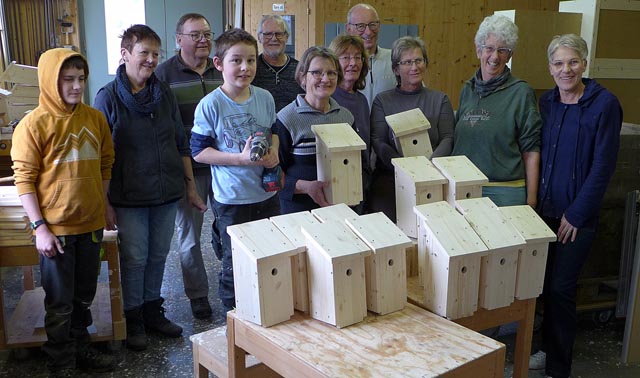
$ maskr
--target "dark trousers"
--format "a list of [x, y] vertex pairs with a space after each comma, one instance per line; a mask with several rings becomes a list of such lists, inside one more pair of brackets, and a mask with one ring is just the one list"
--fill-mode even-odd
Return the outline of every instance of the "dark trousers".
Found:
[[[546, 269], [543, 293], [544, 313], [542, 330], [543, 344], [543, 349], [546, 353], [546, 374], [555, 377], [569, 377], [571, 373], [572, 359], [572, 354], [577, 328], [576, 295], [578, 277], [587, 258], [595, 235], [595, 229], [579, 229], [575, 242], [568, 241], [565, 245], [559, 242], [550, 243]], [[560, 221], [556, 219], [544, 218], [545, 221], [553, 231], [557, 233]]]
[[258, 203], [242, 205], [226, 205], [214, 200], [213, 209], [215, 218], [212, 233], [212, 238], [213, 248], [217, 256], [222, 261], [222, 266], [219, 275], [219, 283], [218, 294], [224, 306], [229, 307], [235, 307], [235, 301], [231, 240], [225, 229], [229, 226], [267, 218], [278, 215], [280, 215], [280, 209], [278, 196], [276, 195], [268, 199]]
[[52, 259], [40, 255], [40, 264], [42, 285], [45, 292], [45, 329], [47, 336], [47, 340], [41, 349], [48, 355], [47, 366], [52, 370], [58, 370], [64, 368], [75, 368], [76, 349], [87, 345], [89, 341], [89, 334], [87, 328], [93, 323], [89, 308], [95, 296], [99, 271], [100, 252], [103, 230], [77, 235], [60, 236], [59, 238], [63, 245], [64, 254], [56, 254]]

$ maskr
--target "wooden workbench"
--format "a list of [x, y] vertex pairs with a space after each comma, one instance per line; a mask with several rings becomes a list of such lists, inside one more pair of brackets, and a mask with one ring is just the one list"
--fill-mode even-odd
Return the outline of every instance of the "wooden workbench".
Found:
[[[297, 312], [289, 321], [266, 328], [241, 319], [232, 311], [228, 313], [227, 320], [229, 351], [229, 377], [248, 377], [245, 365], [246, 352], [252, 355], [280, 375], [287, 377], [442, 377], [503, 377], [505, 350], [504, 345], [500, 343], [411, 304], [407, 304], [404, 310], [381, 316], [370, 315], [362, 322], [340, 329], [311, 318], [307, 315]], [[207, 373], [201, 364], [195, 375]], [[194, 342], [194, 355], [198, 354], [199, 345]]]
[[[123, 340], [126, 336], [125, 321], [123, 316], [117, 243], [117, 231], [105, 231], [103, 241], [104, 254], [103, 258], [107, 263], [109, 281], [108, 286], [100, 284], [91, 308], [93, 316], [95, 331], [91, 335], [93, 341], [116, 340]], [[47, 339], [43, 328], [44, 316], [44, 291], [40, 288], [33, 288], [33, 277], [26, 276], [24, 286], [25, 290], [9, 321], [5, 323], [2, 283], [0, 278], [0, 350], [10, 348], [39, 346]], [[0, 267], [29, 267], [39, 264], [39, 256], [33, 244], [17, 246], [0, 246]]]
[[[514, 322], [518, 323], [515, 346], [513, 376], [515, 378], [524, 378], [528, 377], [529, 358], [531, 350], [531, 346], [536, 298], [524, 300], [515, 300], [510, 306], [489, 310], [479, 308], [472, 316], [457, 319], [453, 321], [472, 330], [478, 331]], [[424, 292], [420, 284], [418, 276], [408, 277], [407, 289], [408, 295], [408, 302], [413, 304], [422, 308], [426, 308], [424, 298]]]

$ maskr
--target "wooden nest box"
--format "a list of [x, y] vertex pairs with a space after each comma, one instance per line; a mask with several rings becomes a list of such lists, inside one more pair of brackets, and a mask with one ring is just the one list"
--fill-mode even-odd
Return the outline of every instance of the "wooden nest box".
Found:
[[265, 219], [226, 227], [230, 236], [232, 248], [236, 305], [236, 312], [241, 318], [266, 327], [288, 320], [294, 314], [291, 264], [290, 257], [299, 253], [300, 249], [295, 247], [268, 219]]
[[334, 124], [313, 125], [312, 129], [316, 137], [316, 155], [318, 180], [329, 183], [323, 190], [328, 203], [344, 203], [350, 205], [358, 205], [363, 199], [362, 170], [362, 161], [361, 150], [366, 149], [366, 144], [352, 128], [348, 123]]
[[432, 162], [448, 180], [445, 190], [446, 194], [446, 199], [450, 205], [455, 207], [456, 200], [482, 197], [482, 185], [488, 182], [488, 178], [464, 155], [453, 156], [433, 158]]
[[385, 117], [386, 122], [393, 131], [396, 139], [396, 148], [403, 157], [419, 156], [423, 156], [430, 158], [433, 153], [428, 131], [431, 127], [430, 123], [422, 111], [418, 107], [410, 110], [390, 115]]
[[519, 251], [525, 247], [525, 240], [512, 224], [488, 197], [458, 200], [456, 206], [490, 251], [482, 260], [480, 275], [480, 282], [479, 305], [483, 308], [490, 310], [508, 306], [514, 301], [517, 268]]
[[370, 248], [373, 253], [365, 258], [365, 272], [367, 299], [367, 309], [381, 315], [401, 310], [405, 307], [407, 295], [406, 258], [406, 248], [412, 245], [411, 240], [381, 212], [346, 220], [347, 224], [354, 233]]
[[308, 280], [307, 273], [306, 241], [302, 231], [303, 226], [311, 227], [316, 224], [321, 223], [308, 211], [287, 214], [276, 216], [270, 218], [271, 222], [283, 233], [300, 252], [291, 257], [292, 281], [293, 286], [294, 308], [305, 313], [309, 312]]
[[500, 210], [509, 221], [513, 224], [516, 229], [525, 240], [526, 244], [524, 248], [519, 251], [516, 281], [515, 298], [521, 300], [538, 297], [542, 292], [544, 281], [548, 248], [548, 243], [555, 241], [557, 236], [554, 233], [530, 206], [526, 205], [512, 206], [500, 207]]
[[364, 258], [372, 253], [369, 248], [343, 223], [331, 221], [316, 225], [302, 227], [302, 232], [305, 236], [307, 247], [307, 263], [310, 300], [310, 314], [313, 318], [341, 328], [360, 322], [366, 317], [367, 313]]
[[445, 201], [420, 205], [414, 208], [415, 212], [418, 217], [418, 250], [420, 283], [423, 285], [425, 304], [430, 311], [450, 319], [455, 319], [470, 316], [477, 310], [479, 290], [481, 257], [487, 255], [487, 248], [461, 214]]
[[413, 206], [429, 203], [438, 202], [444, 200], [444, 187], [448, 181], [432, 163], [424, 156], [416, 156], [392, 159], [392, 163], [395, 168], [395, 183], [397, 223], [398, 227], [408, 236], [414, 238], [418, 237], [416, 215], [413, 210]]

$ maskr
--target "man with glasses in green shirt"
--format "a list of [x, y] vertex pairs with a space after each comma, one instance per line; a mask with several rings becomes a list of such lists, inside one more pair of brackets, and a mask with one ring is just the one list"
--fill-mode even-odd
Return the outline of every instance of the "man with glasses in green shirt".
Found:
[[257, 61], [256, 74], [252, 84], [267, 90], [271, 93], [274, 98], [277, 112], [287, 105], [294, 101], [297, 95], [304, 92], [295, 79], [295, 73], [298, 61], [292, 57], [288, 56], [285, 52], [286, 43], [290, 35], [289, 28], [284, 19], [278, 15], [265, 15], [261, 18], [258, 28], [258, 40], [262, 47], [262, 52], [258, 57]]
[[360, 36], [362, 38], [369, 57], [369, 75], [367, 75], [366, 87], [361, 91], [367, 98], [370, 108], [376, 95], [379, 93], [396, 87], [396, 78], [393, 72], [391, 62], [391, 50], [378, 46], [378, 35], [380, 28], [380, 20], [377, 12], [373, 6], [364, 3], [360, 3], [352, 7], [347, 14], [347, 22], [345, 26], [347, 34]]

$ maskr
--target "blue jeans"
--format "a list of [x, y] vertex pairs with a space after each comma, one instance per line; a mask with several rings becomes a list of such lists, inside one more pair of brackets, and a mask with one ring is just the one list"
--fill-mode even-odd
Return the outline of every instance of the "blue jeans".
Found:
[[58, 236], [63, 246], [64, 254], [58, 254], [51, 258], [40, 256], [41, 281], [45, 294], [45, 329], [47, 336], [47, 340], [41, 349], [48, 355], [47, 363], [48, 368], [52, 370], [75, 367], [75, 360], [76, 350], [89, 343], [89, 334], [86, 328], [92, 324], [92, 317], [89, 308], [95, 296], [99, 271], [100, 250], [103, 233], [101, 229], [96, 231], [77, 235]]
[[[554, 242], [549, 245], [544, 287], [542, 295], [544, 304], [544, 313], [542, 329], [543, 349], [546, 353], [546, 374], [555, 377], [569, 377], [571, 373], [573, 347], [576, 336], [577, 324], [576, 297], [577, 283], [581, 269], [587, 258], [596, 233], [594, 229], [579, 229], [575, 242], [569, 241], [565, 244]], [[560, 221], [559, 219], [543, 218], [553, 231], [557, 233]]]
[[121, 269], [121, 281], [123, 293], [124, 310], [128, 311], [136, 308], [147, 302], [160, 299], [163, 278], [166, 259], [170, 248], [177, 208], [177, 201], [159, 206], [130, 208], [124, 207], [116, 207]]
[[227, 226], [268, 218], [273, 216], [280, 215], [280, 211], [278, 195], [275, 195], [264, 201], [258, 203], [242, 205], [227, 205], [214, 201], [213, 209], [215, 217], [212, 234], [213, 238], [214, 249], [217, 255], [221, 255], [222, 268], [219, 274], [219, 296], [224, 306], [229, 307], [235, 307], [235, 299], [231, 242], [230, 237], [226, 231]]

